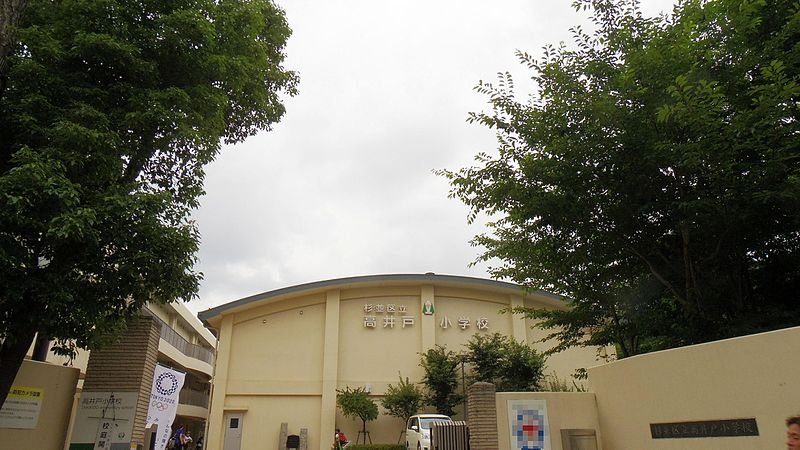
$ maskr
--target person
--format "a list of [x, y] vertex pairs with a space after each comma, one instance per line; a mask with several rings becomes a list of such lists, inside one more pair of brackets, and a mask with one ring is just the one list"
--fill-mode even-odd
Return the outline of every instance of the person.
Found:
[[198, 450], [203, 450], [204, 444], [204, 436], [200, 436], [195, 445], [195, 449]]
[[186, 431], [183, 438], [183, 449], [185, 450], [189, 450], [192, 442], [192, 438], [189, 430], [186, 430]]
[[793, 416], [786, 419], [787, 433], [787, 450], [800, 450], [800, 416]]
[[177, 450], [185, 450], [184, 439], [185, 441], [185, 426], [181, 423], [176, 430], [173, 437], [174, 443], [174, 448]]
[[339, 449], [343, 449], [349, 445], [350, 443], [345, 434], [338, 428], [336, 428], [335, 441], [338, 446], [337, 448]]

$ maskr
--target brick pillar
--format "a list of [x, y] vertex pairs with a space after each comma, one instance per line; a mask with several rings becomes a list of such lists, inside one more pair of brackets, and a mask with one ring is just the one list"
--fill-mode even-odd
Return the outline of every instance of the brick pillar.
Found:
[[468, 401], [468, 411], [470, 435], [470, 450], [499, 450], [497, 424], [497, 415], [495, 399], [495, 387], [492, 383], [478, 382], [470, 386], [467, 391]]
[[123, 336], [115, 343], [91, 352], [86, 371], [86, 376], [83, 387], [83, 392], [138, 392], [136, 409], [133, 426], [131, 448], [145, 444], [144, 433], [155, 366], [157, 361], [160, 330], [156, 322], [151, 317], [143, 316], [130, 322]]

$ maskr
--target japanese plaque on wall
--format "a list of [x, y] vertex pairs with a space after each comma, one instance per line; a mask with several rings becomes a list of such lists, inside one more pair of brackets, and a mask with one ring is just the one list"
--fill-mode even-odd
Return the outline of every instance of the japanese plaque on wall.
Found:
[[758, 436], [759, 434], [757, 424], [755, 418], [745, 418], [743, 419], [733, 419], [689, 422], [663, 423], [650, 424], [651, 433], [652, 439], [698, 438], [723, 437]]

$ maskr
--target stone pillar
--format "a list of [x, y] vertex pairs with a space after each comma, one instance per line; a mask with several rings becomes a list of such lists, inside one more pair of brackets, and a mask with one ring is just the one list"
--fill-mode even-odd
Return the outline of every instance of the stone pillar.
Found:
[[137, 445], [145, 445], [145, 428], [155, 365], [157, 361], [160, 327], [152, 317], [143, 316], [130, 322], [124, 335], [119, 341], [90, 353], [82, 392], [134, 392], [138, 393], [130, 446], [135, 449]]
[[277, 448], [280, 450], [286, 450], [286, 446], [288, 434], [288, 423], [284, 422], [281, 425], [280, 430], [279, 443]]
[[468, 399], [468, 411], [470, 434], [470, 450], [499, 450], [497, 423], [497, 414], [495, 398], [495, 387], [492, 383], [478, 382], [470, 386], [467, 391]]
[[297, 450], [308, 450], [308, 429], [306, 428], [301, 428], [299, 437], [300, 437], [299, 449]]

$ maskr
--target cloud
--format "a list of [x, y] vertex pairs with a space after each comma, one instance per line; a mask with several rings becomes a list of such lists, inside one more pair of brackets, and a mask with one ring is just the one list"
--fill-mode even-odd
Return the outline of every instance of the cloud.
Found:
[[[468, 112], [486, 109], [488, 100], [472, 90], [479, 80], [495, 81], [497, 72], [511, 71], [522, 95], [533, 90], [526, 67], [520, 65], [514, 53], [517, 48], [536, 55], [544, 45], [570, 40], [569, 26], [586, 22], [586, 15], [575, 13], [567, 1], [461, 1], [457, 2], [389, 1], [338, 1], [280, 0], [294, 33], [287, 47], [286, 67], [300, 71], [300, 95], [286, 99], [287, 114], [272, 132], [260, 134], [234, 147], [228, 146], [207, 169], [206, 194], [195, 216], [202, 235], [198, 267], [205, 275], [198, 299], [187, 306], [197, 311], [268, 290], [330, 278], [381, 273], [445, 273], [486, 277], [486, 265], [469, 266], [479, 252], [467, 242], [483, 230], [482, 224], [467, 225], [467, 207], [448, 197], [447, 181], [432, 174], [432, 169], [455, 169], [472, 164], [475, 153], [496, 149], [493, 131], [464, 122]], [[646, 12], [652, 14], [671, 5], [672, 1], [647, 1]]]

